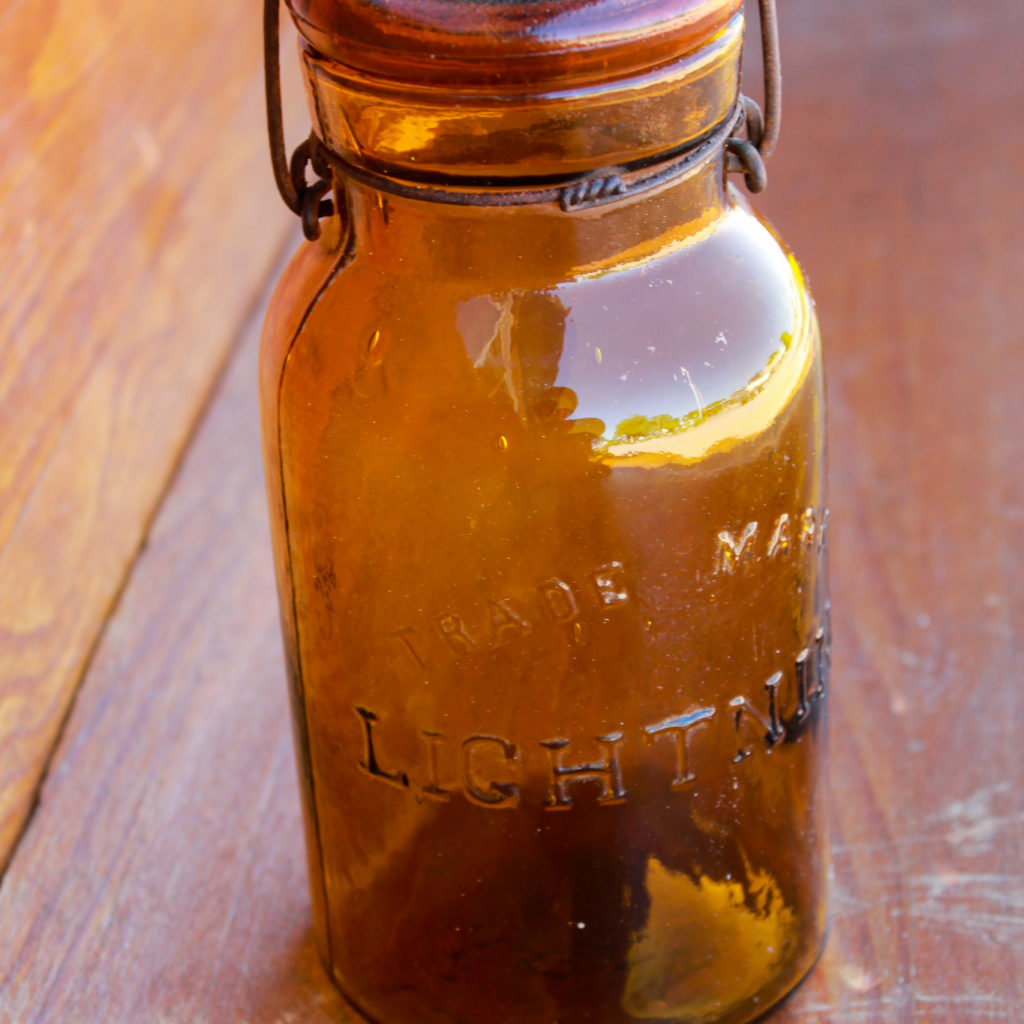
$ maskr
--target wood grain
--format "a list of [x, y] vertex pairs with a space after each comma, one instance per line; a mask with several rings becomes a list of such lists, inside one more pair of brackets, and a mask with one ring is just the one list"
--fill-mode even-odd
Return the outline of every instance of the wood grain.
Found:
[[825, 338], [831, 421], [831, 486], [836, 662], [832, 732], [836, 888], [833, 933], [823, 965], [779, 1017], [780, 1021], [961, 1022], [1018, 1021], [1024, 1013], [1024, 718], [1022, 626], [1024, 622], [1024, 412], [1022, 406], [1024, 295], [1024, 199], [1011, 183], [1024, 171], [1024, 150], [1006, 127], [1024, 112], [1024, 84], [1014, 52], [1024, 27], [1024, 7], [995, 0], [937, 5], [917, 0], [893, 6], [874, 1], [857, 4], [781, 4], [787, 92], [783, 133], [764, 206], [802, 258], [817, 296]]
[[52, 1021], [172, 1024], [223, 1022], [318, 1024], [349, 1019], [318, 964], [311, 943], [307, 878], [260, 459], [254, 374], [256, 322], [250, 324], [247, 343], [236, 358], [159, 514], [75, 705], [36, 813], [0, 890], [0, 1024]]
[[0, 305], [0, 871], [17, 838], [84, 664], [236, 331], [290, 229], [290, 218], [273, 200], [263, 137], [258, 16], [238, 5], [148, 0], [69, 0], [43, 5], [14, 0], [0, 16], [0, 198], [0, 249], [4, 254]]
[[[1024, 153], [1007, 124], [1024, 105], [1016, 48], [1024, 33], [1024, 8], [995, 0], [931, 2], [833, 4], [787, 0], [781, 10], [787, 90], [783, 136], [763, 206], [798, 251], [817, 294], [826, 339], [831, 407], [832, 560], [835, 621], [832, 721], [834, 890], [832, 935], [822, 963], [771, 1019], [782, 1024], [981, 1024], [1020, 1021], [1024, 1004], [1024, 644], [1024, 413], [1022, 409], [1024, 294], [1024, 199], [1015, 187], [1024, 170]], [[355, 1021], [313, 962], [304, 860], [264, 509], [255, 411], [254, 324], [176, 478], [85, 679], [30, 826], [0, 887], [0, 1023], [288, 1024]]]

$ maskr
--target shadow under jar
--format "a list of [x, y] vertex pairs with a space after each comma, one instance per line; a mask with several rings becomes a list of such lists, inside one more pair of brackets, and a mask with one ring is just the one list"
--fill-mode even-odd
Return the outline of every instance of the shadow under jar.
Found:
[[749, 1021], [784, 996], [814, 964], [825, 930], [824, 762], [829, 639], [823, 483], [823, 405], [817, 321], [800, 271], [787, 248], [726, 181], [726, 141], [744, 118], [737, 82], [744, 14], [735, 0], [597, 0], [593, 3], [438, 0], [292, 0], [314, 120], [313, 164], [322, 174], [305, 243], [283, 276], [265, 323], [260, 376], [269, 498], [302, 781], [317, 941], [327, 970], [353, 1005], [381, 1024], [507, 1024]]

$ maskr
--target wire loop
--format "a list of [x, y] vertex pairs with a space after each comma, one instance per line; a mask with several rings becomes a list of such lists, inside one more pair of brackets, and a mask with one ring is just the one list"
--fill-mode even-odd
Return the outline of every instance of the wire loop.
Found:
[[759, 0], [764, 81], [764, 113], [754, 99], [741, 94], [740, 103], [745, 115], [745, 138], [734, 136], [729, 138], [726, 144], [727, 158], [726, 171], [743, 173], [747, 189], [753, 193], [762, 192], [768, 183], [765, 162], [771, 154], [777, 141], [781, 116], [781, 74], [779, 52], [777, 14], [775, 0]]
[[[402, 184], [349, 164], [327, 150], [314, 132], [296, 148], [289, 161], [284, 140], [279, 57], [281, 0], [264, 0], [264, 56], [267, 121], [271, 161], [278, 190], [287, 207], [300, 217], [306, 239], [314, 240], [320, 236], [320, 219], [334, 215], [342, 192], [333, 185], [341, 177], [375, 180], [388, 190], [429, 201], [449, 201], [467, 205], [519, 205], [525, 203], [555, 201], [567, 212], [615, 199], [683, 172], [713, 139], [725, 147], [727, 173], [742, 173], [748, 189], [757, 194], [768, 184], [765, 163], [777, 142], [781, 112], [781, 80], [775, 0], [759, 0], [764, 78], [764, 113], [752, 98], [741, 94], [725, 140], [716, 129], [683, 154], [666, 154], [663, 169], [624, 182], [622, 176], [629, 168], [602, 169], [558, 187], [537, 190], [524, 182], [522, 188], [474, 191], [472, 182], [469, 189], [446, 191], [443, 187], [412, 183]], [[317, 177], [311, 184], [307, 182], [307, 167]], [[744, 136], [730, 134], [742, 124]], [[324, 198], [334, 189], [334, 199]]]
[[[264, 0], [264, 67], [268, 133], [271, 161], [278, 190], [286, 206], [301, 219], [305, 237], [312, 241], [320, 236], [320, 218], [332, 216], [335, 211], [335, 202], [323, 197], [333, 188], [333, 176], [330, 163], [318, 138], [313, 134], [297, 147], [289, 161], [284, 140], [280, 78], [279, 39], [280, 0]], [[305, 180], [308, 165], [318, 177], [311, 185]]]

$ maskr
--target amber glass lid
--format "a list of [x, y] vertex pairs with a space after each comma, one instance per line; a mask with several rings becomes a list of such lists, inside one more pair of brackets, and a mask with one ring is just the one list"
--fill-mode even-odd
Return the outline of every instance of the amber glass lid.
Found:
[[287, 0], [306, 43], [324, 57], [374, 77], [460, 86], [526, 83], [559, 87], [632, 76], [694, 52], [716, 36], [742, 6], [742, 0]]

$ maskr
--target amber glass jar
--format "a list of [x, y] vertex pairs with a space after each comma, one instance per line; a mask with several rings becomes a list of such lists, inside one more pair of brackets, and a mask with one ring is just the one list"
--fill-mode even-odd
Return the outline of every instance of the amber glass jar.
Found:
[[326, 968], [357, 1009], [381, 1024], [509, 1024], [750, 1021], [783, 996], [810, 969], [823, 941], [826, 854], [823, 797], [828, 650], [821, 372], [815, 314], [796, 261], [726, 180], [723, 147], [735, 121], [742, 14], [735, 0], [517, 0], [294, 0], [317, 137], [324, 143], [336, 210], [288, 267], [268, 314], [260, 367], [267, 478], [302, 777], [317, 937]]

